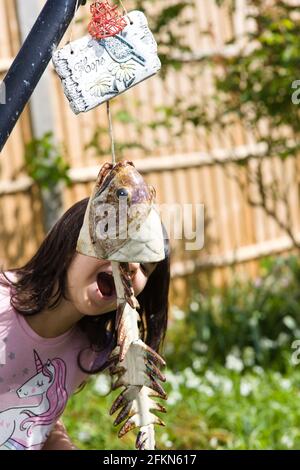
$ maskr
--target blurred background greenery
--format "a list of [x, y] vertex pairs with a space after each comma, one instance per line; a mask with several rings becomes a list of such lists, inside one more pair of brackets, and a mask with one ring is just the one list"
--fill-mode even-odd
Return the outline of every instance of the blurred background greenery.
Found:
[[[228, 287], [210, 289], [202, 293], [194, 292], [185, 311], [173, 306], [164, 352], [167, 362], [166, 377], [166, 389], [168, 393], [167, 413], [163, 418], [167, 427], [157, 427], [157, 447], [161, 449], [296, 449], [300, 447], [300, 410], [299, 406], [300, 366], [293, 364], [292, 355], [298, 351], [292, 348], [295, 339], [300, 339], [300, 263], [298, 255], [263, 260], [261, 264], [261, 274], [258, 278], [242, 282], [236, 277]], [[77, 446], [83, 449], [134, 449], [134, 432], [120, 440], [108, 412], [116, 392], [109, 394], [110, 380], [108, 375], [100, 374], [89, 381], [88, 385], [71, 399], [64, 415], [64, 421], [71, 436]]]

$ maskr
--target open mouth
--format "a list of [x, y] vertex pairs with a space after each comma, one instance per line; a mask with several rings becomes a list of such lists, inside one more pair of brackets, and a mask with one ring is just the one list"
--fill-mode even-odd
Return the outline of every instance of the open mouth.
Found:
[[109, 297], [116, 293], [114, 280], [112, 274], [111, 274], [104, 272], [102, 272], [97, 274], [97, 282], [98, 288], [102, 295], [105, 296]]

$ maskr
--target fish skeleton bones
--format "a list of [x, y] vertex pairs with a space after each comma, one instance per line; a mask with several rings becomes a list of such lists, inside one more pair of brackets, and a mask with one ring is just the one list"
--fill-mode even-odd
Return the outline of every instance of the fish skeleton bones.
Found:
[[105, 163], [101, 168], [87, 208], [77, 244], [77, 251], [86, 255], [111, 261], [113, 275], [117, 296], [117, 315], [116, 319], [117, 341], [117, 349], [113, 351], [111, 373], [114, 378], [112, 389], [124, 388], [111, 407], [110, 414], [119, 411], [114, 425], [123, 424], [118, 434], [120, 438], [136, 426], [140, 428], [136, 442], [137, 449], [155, 449], [154, 424], [164, 425], [160, 418], [155, 415], [153, 411], [165, 412], [165, 408], [154, 400], [155, 397], [166, 399], [166, 395], [159, 381], [166, 381], [160, 369], [165, 363], [161, 356], [141, 340], [138, 326], [139, 316], [137, 309], [139, 305], [133, 290], [129, 266], [129, 262], [158, 262], [165, 258], [163, 232], [160, 218], [155, 207], [155, 189], [147, 185], [130, 160], [115, 164]]

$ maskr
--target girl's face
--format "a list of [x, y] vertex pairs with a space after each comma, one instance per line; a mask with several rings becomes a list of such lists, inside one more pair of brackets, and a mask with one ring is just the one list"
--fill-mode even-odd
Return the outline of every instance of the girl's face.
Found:
[[[106, 313], [115, 310], [117, 306], [117, 299], [112, 276], [112, 269], [111, 262], [106, 260], [102, 260], [76, 253], [68, 270], [67, 277], [67, 296], [70, 301], [77, 311], [85, 315], [97, 315]], [[136, 296], [143, 290], [151, 273], [152, 273], [157, 265], [157, 263], [148, 263], [144, 264], [136, 263], [129, 263], [134, 291]]]

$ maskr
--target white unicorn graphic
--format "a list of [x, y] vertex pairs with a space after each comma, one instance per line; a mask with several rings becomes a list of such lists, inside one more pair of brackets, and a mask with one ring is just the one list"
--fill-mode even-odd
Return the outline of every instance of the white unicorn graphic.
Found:
[[34, 357], [37, 373], [22, 385], [16, 392], [19, 398], [23, 398], [35, 396], [42, 396], [39, 404], [24, 408], [24, 405], [17, 407], [10, 408], [4, 411], [0, 412], [0, 450], [25, 450], [37, 448], [44, 442], [51, 429], [51, 426], [61, 414], [67, 402], [68, 396], [65, 386], [66, 372], [66, 366], [63, 360], [59, 358], [52, 359], [43, 364], [37, 352], [34, 350]]

